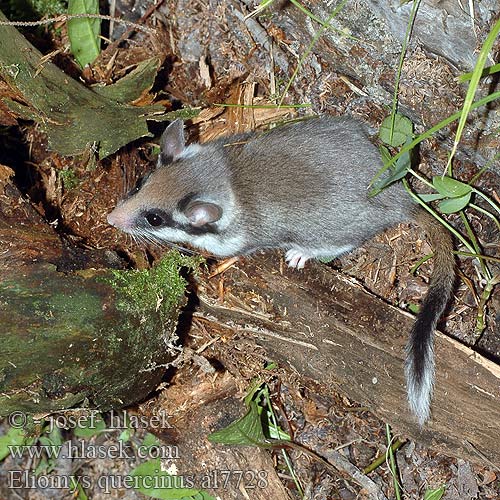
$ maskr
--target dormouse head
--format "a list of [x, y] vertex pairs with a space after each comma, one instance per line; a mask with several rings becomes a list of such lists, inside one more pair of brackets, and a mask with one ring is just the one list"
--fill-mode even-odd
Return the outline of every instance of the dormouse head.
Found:
[[108, 216], [108, 223], [126, 232], [139, 237], [170, 242], [186, 242], [202, 247], [197, 241], [202, 235], [216, 235], [225, 229], [230, 221], [234, 205], [233, 197], [226, 170], [224, 154], [212, 145], [185, 145], [183, 125], [182, 120], [176, 120], [167, 127], [161, 138], [160, 145], [161, 149], [156, 169], [140, 180]]

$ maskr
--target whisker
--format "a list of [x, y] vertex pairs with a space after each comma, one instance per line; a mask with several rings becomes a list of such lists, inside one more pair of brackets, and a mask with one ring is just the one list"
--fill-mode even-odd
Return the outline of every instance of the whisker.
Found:
[[134, 233], [144, 244], [150, 244], [156, 247], [161, 249], [167, 246], [189, 255], [196, 255], [197, 252], [172, 242], [166, 241], [156, 237], [155, 235], [141, 229], [137, 229]]

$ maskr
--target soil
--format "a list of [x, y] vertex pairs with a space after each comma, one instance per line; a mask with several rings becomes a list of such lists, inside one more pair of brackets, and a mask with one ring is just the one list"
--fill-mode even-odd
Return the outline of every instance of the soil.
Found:
[[[236, 465], [265, 471], [271, 498], [351, 499], [372, 497], [349, 472], [334, 473], [319, 460], [295, 449], [286, 450], [292, 467], [288, 467], [282, 450], [228, 449], [208, 443], [205, 435], [246, 413], [243, 397], [255, 379], [267, 384], [281, 427], [296, 440], [322, 458], [334, 449], [361, 471], [387, 451], [386, 425], [357, 403], [309, 381], [285, 367], [265, 368], [270, 362], [250, 337], [197, 313], [194, 285], [190, 305], [179, 326], [183, 350], [174, 368], [166, 372], [163, 385], [130, 413], [150, 417], [160, 410], [168, 413], [173, 429], [149, 429], [167, 444], [179, 446], [180, 458], [175, 464], [182, 475], [218, 470]], [[133, 34], [115, 50], [107, 50], [81, 76], [89, 83], [115, 81], [153, 53], [164, 61], [155, 86], [143, 102], [162, 102], [168, 109], [201, 106], [202, 112], [186, 125], [190, 140], [204, 142], [223, 135], [264, 127], [271, 123], [304, 118], [310, 114], [355, 115], [376, 127], [387, 114], [385, 104], [362, 95], [363, 84], [336, 71], [334, 48], [321, 39], [316, 52], [304, 60], [285, 97], [284, 104], [312, 103], [308, 107], [288, 108], [223, 107], [219, 104], [273, 105], [307, 45], [270, 16], [257, 19], [274, 41], [274, 49], [256, 41], [253, 28], [244, 29], [228, 6], [239, 2], [199, 2], [191, 0], [167, 0], [143, 22], [158, 30], [154, 41], [143, 34]], [[168, 249], [139, 245], [107, 224], [105, 216], [155, 161], [154, 141], [140, 140], [126, 146], [113, 156], [97, 163], [89, 158], [64, 158], [46, 148], [46, 140], [33, 123], [20, 123], [5, 139], [0, 162], [15, 170], [17, 184], [46, 221], [74, 246], [115, 251], [126, 268], [141, 268], [151, 265]], [[358, 250], [328, 264], [355, 278], [380, 298], [403, 309], [411, 309], [425, 294], [433, 263], [423, 263], [416, 274], [411, 271], [431, 250], [420, 228], [412, 225], [401, 225], [377, 236]], [[424, 490], [446, 486], [445, 500], [473, 498], [489, 499], [500, 498], [499, 464], [483, 463], [476, 464], [445, 456], [407, 440], [395, 456], [406, 499], [422, 498]], [[500, 359], [500, 293], [497, 286], [485, 306], [485, 330], [474, 334], [484, 282], [474, 260], [458, 256], [460, 273], [453, 300], [439, 328], [498, 363]], [[425, 116], [432, 124], [456, 111], [465, 94], [457, 84], [452, 68], [443, 61], [432, 59], [417, 47], [410, 47], [403, 70], [401, 98], [415, 115], [423, 114], [422, 105], [433, 109]], [[141, 428], [127, 441], [131, 451], [129, 459], [91, 458], [56, 463], [55, 474], [77, 473], [90, 478], [85, 491], [89, 498], [146, 498], [129, 487], [104, 489], [98, 478], [124, 475], [140, 462], [135, 451], [146, 432]], [[479, 212], [470, 210], [466, 214], [486, 254], [499, 258], [498, 231], [492, 221]], [[421, 145], [419, 171], [428, 177], [441, 170], [446, 160], [446, 142], [435, 138]], [[220, 263], [210, 258], [198, 279], [215, 298], [226, 292]], [[31, 489], [1, 490], [6, 498], [71, 498], [69, 493], [39, 486]], [[393, 478], [385, 462], [367, 476], [386, 498], [394, 498]], [[498, 202], [499, 177], [487, 170], [475, 185]], [[221, 498], [253, 498], [249, 484], [209, 490]], [[456, 161], [455, 176], [468, 182], [479, 168], [464, 155]], [[6, 484], [9, 470], [28, 468], [31, 464], [8, 456], [0, 466], [1, 483]], [[120, 428], [90, 438], [91, 443], [108, 447], [118, 442]], [[49, 31], [54, 46], [65, 47], [64, 25], [61, 34]], [[464, 231], [463, 220], [456, 214], [447, 218], [459, 231]], [[245, 307], [264, 308], [249, 296]], [[64, 65], [72, 65], [70, 55], [57, 55], [58, 60], [66, 58]], [[77, 439], [71, 432], [64, 430], [64, 441]], [[6, 115], [3, 124], [13, 126], [11, 115]], [[500, 265], [491, 263], [493, 272], [498, 274]], [[323, 51], [328, 51], [330, 60], [322, 58]], [[10, 91], [1, 87], [2, 96]]]

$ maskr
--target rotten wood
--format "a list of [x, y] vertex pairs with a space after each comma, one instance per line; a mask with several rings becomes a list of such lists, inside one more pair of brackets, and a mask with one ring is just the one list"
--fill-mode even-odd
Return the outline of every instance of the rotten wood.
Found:
[[174, 461], [178, 475], [193, 482], [196, 487], [206, 490], [224, 500], [248, 498], [257, 500], [278, 499], [286, 500], [290, 498], [289, 493], [278, 476], [271, 456], [266, 449], [250, 446], [229, 446], [211, 443], [206, 437], [213, 432], [223, 428], [240, 417], [246, 411], [236, 379], [226, 372], [218, 376], [188, 373], [189, 368], [183, 368], [178, 374], [172, 384], [162, 392], [158, 405], [169, 417], [168, 422], [170, 427], [163, 430], [159, 437], [168, 445], [175, 444], [179, 457]]
[[[105, 158], [115, 152], [121, 147], [139, 138], [150, 136], [146, 121], [148, 119], [160, 120], [164, 107], [155, 105], [136, 107], [108, 97], [75, 81], [46, 58], [13, 27], [3, 24], [0, 30], [0, 75], [16, 94], [21, 94], [28, 105], [21, 104], [7, 96], [2, 99], [3, 103], [12, 112], [18, 116], [36, 121], [47, 136], [50, 148], [56, 151], [63, 156], [72, 156], [84, 153], [92, 145], [98, 144], [97, 151], [100, 158]], [[154, 75], [160, 65], [160, 60], [154, 57]], [[0, 10], [0, 22], [5, 23], [9, 21]], [[152, 81], [147, 85], [152, 86]]]
[[10, 168], [0, 165], [0, 245], [1, 249], [0, 260], [0, 272], [30, 264], [37, 261], [54, 262], [61, 258], [63, 251], [63, 243], [55, 232], [32, 207], [11, 182], [14, 173]]
[[[368, 407], [382, 419], [390, 423], [397, 431], [446, 454], [478, 462], [500, 463], [500, 425], [498, 419], [500, 411], [500, 367], [482, 356], [438, 331], [436, 341], [436, 381], [431, 420], [421, 429], [407, 407], [403, 368], [404, 348], [413, 319], [409, 314], [387, 304], [364, 289], [357, 283], [324, 265], [312, 263], [306, 271], [281, 270], [277, 259], [253, 257], [224, 272], [225, 293], [218, 296], [200, 284], [201, 313], [233, 327], [241, 335], [250, 336], [264, 349], [268, 358], [325, 387], [325, 391], [339, 391], [360, 404]], [[259, 304], [254, 310], [247, 304]]]
[[[171, 285], [163, 279], [147, 281], [140, 278], [138, 298], [131, 296], [134, 273], [129, 274], [132, 280], [127, 282], [116, 281], [109, 270], [70, 273], [61, 270], [97, 266], [105, 261], [103, 254], [85, 252], [64, 243], [9, 180], [9, 173], [4, 166], [0, 186], [0, 324], [0, 415], [4, 416], [14, 411], [38, 414], [67, 409], [76, 405], [104, 410], [122, 407], [142, 399], [160, 383], [167, 363], [173, 359], [171, 347], [174, 340], [178, 314], [184, 302], [184, 286], [170, 289], [172, 303], [164, 291]], [[160, 286], [164, 304], [158, 301], [156, 286]]]

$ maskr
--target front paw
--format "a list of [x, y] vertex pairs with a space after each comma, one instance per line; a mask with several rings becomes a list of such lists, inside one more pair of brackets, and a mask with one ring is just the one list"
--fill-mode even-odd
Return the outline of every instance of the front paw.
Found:
[[310, 256], [305, 254], [298, 250], [294, 249], [291, 249], [286, 252], [285, 256], [285, 260], [289, 267], [299, 269], [303, 269], [306, 262], [309, 260]]

